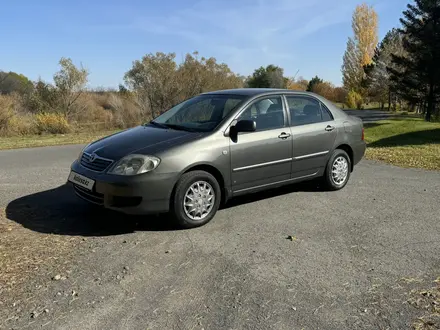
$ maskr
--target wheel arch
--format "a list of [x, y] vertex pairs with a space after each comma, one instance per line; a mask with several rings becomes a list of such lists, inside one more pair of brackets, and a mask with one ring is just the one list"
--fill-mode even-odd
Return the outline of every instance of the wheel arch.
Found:
[[346, 144], [339, 144], [335, 149], [335, 150], [338, 149], [344, 150], [348, 155], [350, 159], [351, 166], [350, 171], [352, 172], [354, 168], [354, 154], [353, 150], [350, 145]]
[[211, 164], [204, 163], [200, 163], [198, 164], [194, 164], [182, 171], [179, 177], [179, 179], [175, 182], [171, 195], [171, 200], [174, 195], [176, 186], [178, 181], [179, 181], [180, 177], [186, 173], [199, 170], [207, 172], [214, 176], [217, 181], [219, 184], [221, 192], [221, 204], [225, 204], [229, 197], [227, 189], [226, 190], [225, 178], [223, 174], [218, 168]]

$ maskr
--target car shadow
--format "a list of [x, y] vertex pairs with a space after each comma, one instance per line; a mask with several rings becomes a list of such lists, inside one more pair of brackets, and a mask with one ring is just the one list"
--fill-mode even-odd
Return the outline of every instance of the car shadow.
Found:
[[70, 185], [66, 184], [56, 188], [21, 197], [9, 203], [6, 208], [6, 217], [10, 220], [14, 221], [31, 230], [43, 233], [63, 235], [84, 236], [103, 236], [118, 235], [130, 233], [137, 231], [164, 231], [176, 229], [172, 222], [167, 220], [166, 216], [130, 216], [96, 207], [84, 202], [76, 197]]
[[[139, 231], [165, 231], [180, 230], [167, 215], [147, 216], [131, 216], [92, 206], [75, 196], [70, 185], [66, 184], [56, 188], [32, 194], [18, 198], [8, 204], [5, 211], [7, 218], [20, 224], [24, 227], [33, 231], [48, 234], [79, 236], [107, 236], [127, 234]], [[299, 191], [321, 191], [318, 181], [310, 181], [293, 185], [251, 194], [234, 198], [220, 209], [226, 209], [236, 206], [250, 203]]]

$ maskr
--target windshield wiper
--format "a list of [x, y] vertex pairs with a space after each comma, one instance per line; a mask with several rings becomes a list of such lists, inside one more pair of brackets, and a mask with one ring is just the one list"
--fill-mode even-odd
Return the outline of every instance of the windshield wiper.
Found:
[[168, 128], [168, 126], [164, 124], [159, 123], [153, 120], [154, 121], [149, 122], [149, 124], [152, 124], [154, 126], [166, 129]]
[[192, 128], [187, 127], [175, 124], [163, 124], [165, 125], [169, 128], [176, 130], [181, 130], [191, 132], [196, 132], [198, 131]]

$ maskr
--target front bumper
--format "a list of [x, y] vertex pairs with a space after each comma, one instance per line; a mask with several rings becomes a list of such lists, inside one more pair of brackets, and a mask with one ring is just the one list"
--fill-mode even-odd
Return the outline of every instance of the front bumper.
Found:
[[172, 190], [177, 180], [177, 174], [173, 173], [148, 173], [137, 176], [125, 176], [109, 175], [104, 172], [100, 173], [89, 170], [80, 165], [76, 160], [71, 167], [72, 171], [96, 181], [91, 191], [70, 182], [67, 182], [72, 185], [77, 196], [86, 201], [106, 208], [133, 215], [161, 213], [168, 212]]

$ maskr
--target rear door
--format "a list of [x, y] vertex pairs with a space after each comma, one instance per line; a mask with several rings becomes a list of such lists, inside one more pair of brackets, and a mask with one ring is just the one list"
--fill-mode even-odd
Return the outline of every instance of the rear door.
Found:
[[297, 178], [311, 176], [315, 174], [320, 169], [325, 167], [329, 154], [332, 150], [337, 136], [337, 128], [333, 117], [328, 109], [317, 99], [308, 95], [286, 95], [286, 102], [289, 108], [291, 132], [293, 139], [293, 145], [292, 178]]

